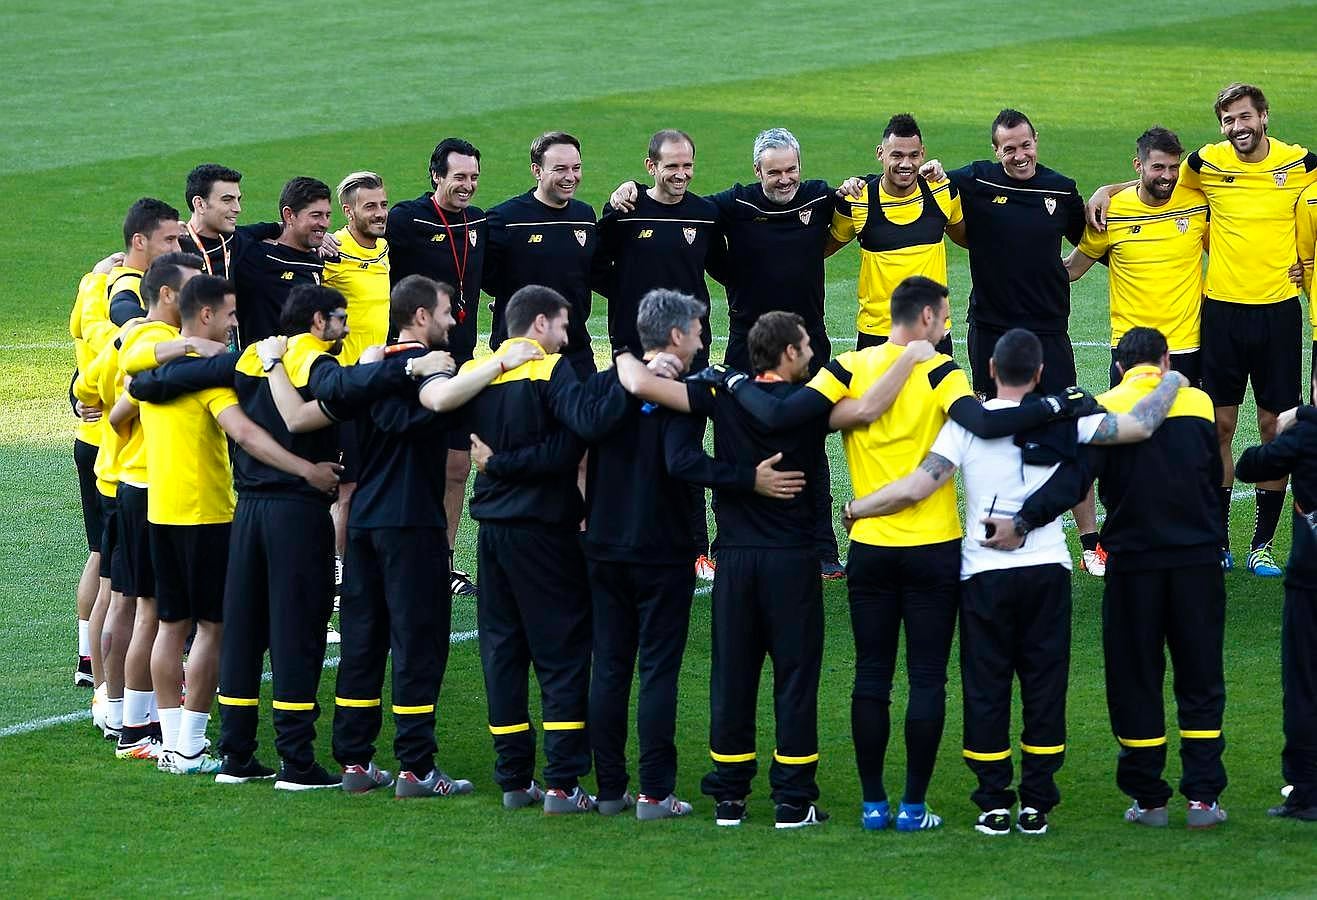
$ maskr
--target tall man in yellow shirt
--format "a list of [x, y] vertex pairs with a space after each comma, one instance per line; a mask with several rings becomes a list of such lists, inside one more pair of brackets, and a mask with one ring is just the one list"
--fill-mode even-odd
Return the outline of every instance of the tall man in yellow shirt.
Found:
[[[312, 481], [320, 472], [313, 464], [290, 453], [243, 413], [232, 388], [210, 388], [163, 403], [141, 403], [140, 417], [146, 440], [148, 467], [148, 513], [160, 625], [150, 661], [164, 739], [159, 768], [178, 774], [215, 774], [221, 763], [205, 751], [205, 731], [216, 686], [222, 626], [222, 599], [230, 531], [235, 501], [226, 434], [253, 457], [284, 472]], [[224, 342], [237, 323], [234, 287], [228, 280], [199, 274], [186, 284], [178, 297], [182, 337]], [[189, 656], [187, 699], [181, 703], [182, 650], [195, 622], [196, 634]]]
[[[1212, 251], [1209, 256], [1202, 312], [1203, 389], [1212, 397], [1223, 465], [1222, 505], [1227, 527], [1234, 477], [1231, 447], [1248, 382], [1252, 381], [1260, 434], [1264, 443], [1275, 438], [1277, 414], [1299, 404], [1301, 374], [1301, 306], [1288, 272], [1297, 259], [1295, 209], [1301, 191], [1317, 180], [1317, 155], [1300, 146], [1287, 144], [1267, 135], [1269, 105], [1260, 87], [1235, 82], [1220, 91], [1213, 106], [1224, 140], [1191, 153], [1180, 168], [1180, 184], [1205, 193], [1212, 221]], [[1278, 577], [1283, 573], [1272, 556], [1271, 544], [1284, 501], [1285, 478], [1258, 484], [1255, 495], [1256, 515], [1248, 560], [1248, 570], [1263, 577]], [[1100, 188], [1090, 203], [1090, 224], [1104, 226], [1110, 195], [1134, 182]], [[1228, 546], [1223, 548], [1223, 567], [1233, 568], [1233, 558]]]
[[1099, 259], [1108, 258], [1112, 357], [1110, 380], [1113, 387], [1122, 381], [1115, 359], [1117, 343], [1130, 328], [1141, 326], [1156, 328], [1168, 341], [1172, 368], [1184, 374], [1191, 385], [1197, 386], [1202, 378], [1199, 326], [1202, 303], [1202, 253], [1209, 243], [1208, 203], [1202, 192], [1178, 183], [1183, 149], [1175, 133], [1156, 125], [1138, 137], [1133, 165], [1140, 181], [1114, 196], [1107, 214], [1107, 228], [1100, 231], [1090, 225], [1064, 263], [1071, 281], [1079, 280]]
[[[959, 194], [949, 180], [928, 181], [918, 174], [926, 156], [921, 130], [910, 114], [898, 114], [889, 119], [875, 153], [883, 168], [880, 176], [869, 176], [858, 199], [837, 199], [825, 252], [829, 256], [856, 238], [860, 247], [859, 301], [856, 350], [885, 343], [891, 331], [891, 294], [907, 276], [920, 275], [946, 285], [947, 273], [944, 233], [963, 246], [965, 229]], [[948, 332], [936, 350], [951, 355], [951, 340]]]

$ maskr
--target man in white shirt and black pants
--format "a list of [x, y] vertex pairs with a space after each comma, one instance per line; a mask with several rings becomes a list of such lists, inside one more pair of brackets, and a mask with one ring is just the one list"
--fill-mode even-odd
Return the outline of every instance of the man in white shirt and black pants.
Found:
[[[1071, 561], [1059, 519], [1030, 532], [1019, 550], [1007, 551], [987, 547], [984, 520], [1000, 515], [1009, 519], [1034, 491], [1054, 476], [1061, 461], [1075, 459], [1079, 444], [1126, 443], [1146, 439], [1165, 417], [1184, 378], [1173, 372], [1163, 378], [1161, 385], [1126, 414], [1099, 413], [1074, 420], [1059, 420], [1013, 438], [982, 439], [948, 420], [924, 461], [910, 474], [846, 505], [846, 519], [892, 514], [929, 496], [959, 466], [966, 491], [966, 539], [962, 546], [960, 593], [961, 662], [964, 697], [964, 758], [979, 780], [971, 799], [982, 809], [975, 830], [988, 835], [1009, 834], [1013, 771], [1010, 740], [1012, 680], [1018, 675], [1023, 706], [1022, 761], [1016, 829], [1030, 835], [1047, 831], [1047, 814], [1061, 799], [1054, 777], [1064, 760], [1065, 708], [1070, 653]], [[986, 403], [988, 410], [1041, 401], [1034, 392], [1043, 372], [1043, 346], [1033, 332], [1013, 328], [998, 340], [989, 364], [997, 395]]]

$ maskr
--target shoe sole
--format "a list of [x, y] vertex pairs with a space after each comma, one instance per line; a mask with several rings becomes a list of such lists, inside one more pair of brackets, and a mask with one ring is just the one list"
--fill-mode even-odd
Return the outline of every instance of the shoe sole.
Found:
[[243, 784], [255, 781], [267, 781], [276, 778], [275, 774], [255, 776], [238, 776], [220, 773], [215, 776], [216, 783], [223, 784]]
[[823, 821], [813, 820], [815, 821], [789, 822], [775, 822], [774, 825], [775, 830], [780, 830], [797, 829], [822, 825], [826, 823]]
[[94, 687], [92, 676], [79, 674], [74, 676], [74, 687]]
[[720, 827], [738, 827], [742, 825], [743, 819], [715, 819], [715, 824]]
[[1008, 836], [1010, 833], [1009, 825], [1005, 830], [998, 830], [982, 825], [976, 823], [974, 827], [978, 833], [988, 836]]
[[675, 818], [680, 818], [688, 816], [694, 811], [688, 810], [681, 812], [675, 812], [668, 809], [664, 809], [655, 811], [643, 811], [642, 806], [637, 806], [636, 818], [640, 821], [654, 821]]
[[369, 793], [376, 790], [393, 786], [396, 782], [391, 777], [387, 782], [373, 783], [368, 786], [350, 786], [341, 783], [340, 787], [344, 793], [355, 795], [360, 795]]
[[1042, 835], [1047, 833], [1048, 827], [1047, 824], [1038, 829], [1027, 829], [1021, 826], [1017, 823], [1015, 827], [1016, 831], [1022, 834], [1031, 835]]
[[116, 759], [125, 760], [148, 761], [154, 762], [158, 760], [158, 755], [153, 755], [149, 753], [140, 753], [135, 750], [130, 750], [122, 751], [116, 748], [115, 753]]
[[281, 781], [276, 781], [273, 789], [294, 792], [298, 792], [314, 790], [333, 789], [337, 789], [341, 788], [341, 784], [320, 784], [312, 785]]

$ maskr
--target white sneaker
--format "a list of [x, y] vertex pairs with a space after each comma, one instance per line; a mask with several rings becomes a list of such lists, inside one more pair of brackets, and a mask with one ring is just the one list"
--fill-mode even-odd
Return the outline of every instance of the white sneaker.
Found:
[[1089, 574], [1100, 578], [1105, 576], [1107, 564], [1107, 554], [1100, 546], [1095, 550], [1083, 550], [1081, 564], [1084, 570]]
[[341, 634], [331, 626], [327, 626], [326, 639], [327, 644], [341, 644]]

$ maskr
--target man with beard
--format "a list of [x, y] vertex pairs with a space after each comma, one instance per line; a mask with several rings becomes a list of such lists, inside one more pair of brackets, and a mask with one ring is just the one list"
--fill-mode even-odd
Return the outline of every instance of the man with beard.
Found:
[[[1276, 415], [1297, 405], [1300, 397], [1302, 340], [1301, 305], [1288, 271], [1297, 259], [1295, 210], [1299, 194], [1317, 179], [1317, 155], [1300, 146], [1287, 144], [1267, 135], [1269, 104], [1260, 87], [1235, 82], [1220, 91], [1213, 106], [1224, 140], [1191, 153], [1180, 168], [1180, 184], [1203, 191], [1211, 213], [1213, 237], [1204, 290], [1201, 327], [1203, 388], [1212, 398], [1223, 469], [1221, 496], [1226, 535], [1221, 561], [1228, 571], [1235, 564], [1229, 548], [1229, 515], [1234, 481], [1232, 443], [1248, 382], [1252, 382], [1260, 436], [1265, 444], [1276, 436]], [[1274, 560], [1271, 544], [1284, 502], [1286, 478], [1258, 483], [1255, 495], [1255, 522], [1248, 559], [1248, 571], [1263, 577], [1280, 577], [1284, 572]], [[1104, 227], [1111, 194], [1133, 183], [1101, 188], [1090, 201], [1092, 225]]]
[[330, 188], [315, 178], [300, 176], [289, 180], [282, 189], [279, 202], [282, 230], [276, 239], [251, 242], [242, 248], [241, 254], [232, 260], [233, 276], [238, 298], [238, 321], [237, 346], [242, 347], [275, 334], [279, 331], [279, 316], [291, 289], [300, 283], [321, 284], [323, 275], [323, 262], [317, 251], [324, 241], [330, 220]]
[[[453, 312], [455, 323], [448, 336], [449, 351], [459, 367], [474, 357], [488, 224], [483, 210], [472, 204], [480, 178], [480, 151], [468, 141], [451, 137], [439, 141], [430, 158], [428, 170], [432, 191], [395, 205], [389, 209], [388, 228], [391, 252], [391, 284], [417, 273], [454, 287]], [[460, 429], [453, 429], [446, 466], [445, 513], [448, 524], [448, 543], [451, 554], [455, 544], [471, 468], [469, 441]], [[451, 566], [454, 596], [473, 596], [477, 590], [468, 573]]]
[[[860, 245], [859, 303], [856, 350], [886, 342], [891, 331], [891, 291], [909, 275], [921, 275], [943, 284], [947, 283], [946, 253], [943, 238], [944, 233], [963, 246], [965, 229], [958, 189], [947, 180], [929, 182], [917, 173], [926, 156], [921, 131], [912, 115], [899, 113], [888, 121], [875, 154], [883, 167], [882, 175], [869, 177], [859, 199], [838, 199], [833, 216], [826, 252], [830, 255], [855, 238]], [[951, 356], [952, 346], [949, 330], [936, 350]]]
[[1133, 166], [1139, 174], [1139, 183], [1116, 194], [1107, 213], [1107, 229], [1100, 231], [1088, 225], [1080, 243], [1064, 261], [1072, 283], [1105, 257], [1110, 269], [1109, 279], [1112, 357], [1110, 380], [1113, 387], [1122, 380], [1115, 361], [1115, 348], [1123, 334], [1134, 326], [1156, 327], [1168, 340], [1172, 368], [1184, 374], [1191, 385], [1197, 386], [1201, 379], [1199, 325], [1202, 302], [1202, 253], [1209, 243], [1208, 202], [1201, 191], [1179, 184], [1180, 158], [1184, 150], [1173, 132], [1155, 125], [1138, 138]]

